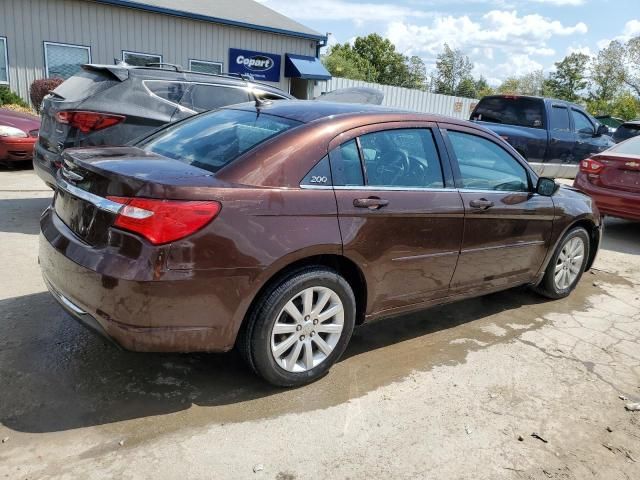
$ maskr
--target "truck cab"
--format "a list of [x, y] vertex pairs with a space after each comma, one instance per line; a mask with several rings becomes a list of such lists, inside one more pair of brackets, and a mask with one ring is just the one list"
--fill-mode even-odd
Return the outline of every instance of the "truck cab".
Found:
[[490, 129], [507, 141], [525, 158], [540, 175], [555, 177], [574, 178], [578, 170], [579, 162], [590, 155], [605, 150], [613, 145], [613, 141], [608, 134], [608, 128], [600, 123], [580, 106], [561, 100], [537, 97], [513, 95], [485, 96], [476, 106], [470, 119]]

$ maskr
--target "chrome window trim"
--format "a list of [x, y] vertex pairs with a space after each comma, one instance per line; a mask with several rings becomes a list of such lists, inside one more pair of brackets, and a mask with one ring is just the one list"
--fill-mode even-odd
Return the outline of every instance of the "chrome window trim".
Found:
[[110, 200], [91, 193], [70, 184], [58, 176], [57, 183], [57, 187], [62, 190], [72, 195], [88, 202], [92, 204], [101, 210], [109, 212], [117, 215], [124, 206], [123, 204], [117, 203]]
[[305, 185], [301, 184], [300, 189], [319, 190], [347, 190], [382, 191], [415, 191], [438, 192], [480, 193], [493, 194], [531, 194], [536, 195], [536, 192], [526, 191], [487, 190], [478, 189], [446, 188], [412, 187], [386, 187], [364, 186], [323, 186]]

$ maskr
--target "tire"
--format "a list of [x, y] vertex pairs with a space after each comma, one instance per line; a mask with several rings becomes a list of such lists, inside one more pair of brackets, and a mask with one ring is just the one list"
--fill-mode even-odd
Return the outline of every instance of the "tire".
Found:
[[[570, 230], [562, 239], [548, 265], [542, 280], [534, 289], [537, 293], [548, 298], [554, 299], [558, 299], [566, 297], [575, 289], [583, 274], [589, 257], [590, 249], [590, 237], [588, 233], [584, 228], [577, 227]], [[582, 245], [582, 253], [579, 259], [579, 252], [574, 249], [580, 242]], [[571, 250], [575, 251], [575, 255], [571, 256]], [[562, 271], [566, 272], [563, 277]]]
[[240, 353], [257, 374], [273, 385], [284, 387], [295, 387], [310, 383], [325, 375], [333, 364], [341, 357], [351, 337], [355, 323], [356, 303], [352, 288], [347, 281], [334, 270], [324, 267], [307, 267], [280, 279], [257, 300], [247, 319], [239, 339]]

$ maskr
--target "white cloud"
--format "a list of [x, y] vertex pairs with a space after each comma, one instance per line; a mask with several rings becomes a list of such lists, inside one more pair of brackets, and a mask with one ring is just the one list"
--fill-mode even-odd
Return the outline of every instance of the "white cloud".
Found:
[[553, 5], [558, 6], [579, 6], [584, 4], [587, 2], [584, 0], [534, 0], [535, 2], [540, 3]]
[[484, 15], [477, 23], [468, 16], [440, 16], [433, 19], [430, 25], [418, 25], [399, 20], [390, 22], [387, 31], [387, 36], [400, 50], [415, 54], [434, 55], [441, 51], [443, 43], [447, 43], [453, 47], [468, 51], [473, 48], [490, 49], [496, 48], [512, 54], [543, 55], [549, 56], [556, 53], [547, 46], [547, 41], [555, 36], [565, 36], [587, 33], [587, 26], [581, 22], [568, 27], [556, 20], [551, 20], [536, 14], [521, 16], [515, 11], [507, 11], [493, 10]]
[[617, 36], [612, 39], [611, 38], [599, 40], [597, 43], [597, 47], [600, 49], [606, 48], [612, 41], [616, 40], [625, 43], [632, 38], [640, 35], [640, 20], [634, 19], [627, 21], [623, 29], [622, 34]]

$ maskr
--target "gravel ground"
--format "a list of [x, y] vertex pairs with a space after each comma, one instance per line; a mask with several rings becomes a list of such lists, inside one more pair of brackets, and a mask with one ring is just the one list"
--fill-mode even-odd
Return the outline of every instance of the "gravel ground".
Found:
[[272, 389], [250, 374], [236, 355], [169, 355], [124, 353], [93, 336], [67, 316], [46, 293], [37, 264], [38, 217], [52, 196], [29, 169], [0, 171], [0, 393], [0, 478], [236, 479], [399, 478], [465, 479], [640, 479], [640, 412], [626, 412], [624, 403], [640, 401], [640, 224], [608, 219], [605, 243], [592, 273], [586, 274], [575, 293], [568, 300], [546, 301], [522, 288], [406, 316], [359, 327], [343, 360], [321, 381], [297, 390]]

